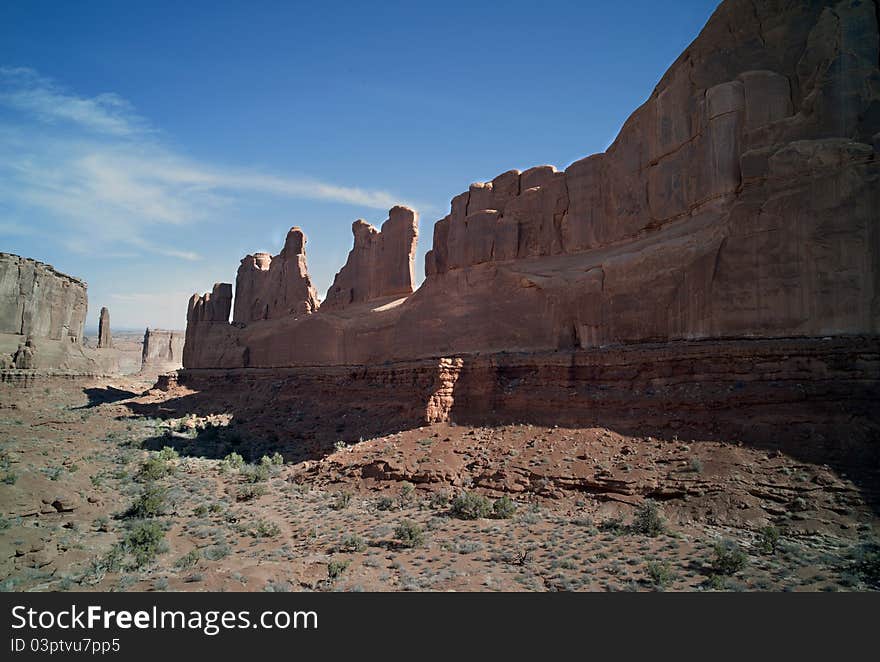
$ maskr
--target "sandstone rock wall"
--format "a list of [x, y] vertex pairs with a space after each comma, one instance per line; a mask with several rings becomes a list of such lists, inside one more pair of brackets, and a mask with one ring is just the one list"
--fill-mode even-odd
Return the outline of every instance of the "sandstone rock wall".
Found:
[[185, 333], [181, 331], [156, 329], [147, 328], [144, 335], [141, 366], [141, 372], [164, 372], [179, 369], [183, 364], [183, 351], [185, 339]]
[[561, 172], [549, 166], [504, 173], [453, 198], [449, 214], [435, 224], [424, 284], [405, 300], [373, 301], [387, 295], [407, 295], [407, 287], [387, 286], [384, 273], [403, 274], [400, 261], [415, 233], [403, 232], [389, 259], [379, 248], [396, 212], [379, 232], [355, 223], [355, 247], [318, 313], [297, 319], [289, 316], [258, 325], [201, 324], [222, 318], [194, 314], [187, 331], [187, 367], [221, 368], [374, 363], [491, 352], [567, 350], [622, 344], [720, 338], [777, 338], [880, 334], [880, 39], [876, 3], [863, 0], [793, 2], [725, 0], [697, 38], [673, 64], [645, 103], [632, 114], [606, 152], [577, 161]]
[[239, 267], [236, 282], [233, 321], [245, 323], [294, 315], [310, 314], [318, 309], [319, 301], [308, 273], [305, 251], [306, 238], [301, 229], [295, 226], [288, 233], [284, 247], [279, 255], [273, 256], [267, 253], [258, 253], [246, 256]]
[[0, 333], [40, 337], [81, 343], [87, 309], [87, 287], [84, 282], [55, 270], [52, 266], [30, 259], [6, 253], [0, 253]]
[[322, 306], [332, 309], [392, 296], [405, 296], [411, 294], [414, 288], [414, 259], [418, 234], [418, 214], [410, 208], [395, 205], [390, 211], [388, 217], [379, 230], [362, 220], [355, 221], [353, 225], [354, 245], [343, 268], [337, 274]]
[[[274, 422], [307, 419], [302, 428], [287, 437], [307, 439], [321, 420], [337, 435], [377, 435], [434, 422], [451, 421], [462, 424], [525, 423], [580, 427], [597, 426], [645, 434], [645, 430], [678, 431], [684, 439], [696, 429], [697, 435], [787, 445], [797, 455], [823, 457], [835, 446], [856, 454], [872, 449], [871, 436], [880, 418], [880, 343], [879, 338], [852, 337], [836, 339], [768, 339], [654, 343], [567, 352], [514, 353], [398, 362], [393, 364], [283, 368], [191, 369], [179, 373], [181, 383], [199, 392], [221, 394], [224, 401], [238, 397], [250, 402], [273, 401]], [[336, 424], [357, 418], [358, 422], [340, 434]], [[825, 446], [814, 442], [821, 435]], [[250, 410], [241, 416], [251, 420]], [[431, 481], [426, 475], [416, 481]]]

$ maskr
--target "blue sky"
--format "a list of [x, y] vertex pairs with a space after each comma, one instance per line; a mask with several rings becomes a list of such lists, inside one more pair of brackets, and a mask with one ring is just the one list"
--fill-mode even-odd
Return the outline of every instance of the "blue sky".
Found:
[[0, 249], [45, 261], [89, 282], [89, 327], [106, 304], [115, 328], [183, 327], [188, 295], [208, 290], [215, 281], [233, 282], [240, 257], [261, 250], [277, 253], [289, 226], [300, 225], [307, 233], [310, 272], [322, 298], [351, 246], [351, 222], [360, 217], [378, 225], [395, 202], [410, 204], [421, 212], [418, 278], [435, 221], [447, 213], [450, 197], [506, 170], [550, 163], [559, 167], [607, 147], [628, 115], [646, 99], [662, 74], [700, 30], [718, 3], [713, 0], [525, 3], [385, 2], [52, 2], [14, 0], [0, 3]]

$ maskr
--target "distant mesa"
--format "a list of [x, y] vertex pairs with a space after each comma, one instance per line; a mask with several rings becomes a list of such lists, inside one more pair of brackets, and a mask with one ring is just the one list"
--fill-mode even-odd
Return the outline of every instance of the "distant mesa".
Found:
[[160, 373], [180, 369], [182, 365], [185, 334], [184, 331], [156, 329], [147, 328], [144, 335], [142, 350], [141, 373]]

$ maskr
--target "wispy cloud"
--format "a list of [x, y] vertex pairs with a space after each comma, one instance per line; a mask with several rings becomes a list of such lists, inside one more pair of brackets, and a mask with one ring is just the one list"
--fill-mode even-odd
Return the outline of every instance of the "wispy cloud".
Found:
[[[166, 245], [146, 238], [149, 228], [165, 224], [180, 225], [200, 222], [239, 202], [264, 196], [325, 201], [383, 210], [404, 202], [388, 191], [329, 183], [313, 178], [205, 163], [185, 156], [158, 139], [158, 133], [124, 99], [110, 92], [92, 97], [79, 96], [28, 68], [0, 68], [0, 105], [13, 111], [14, 121], [0, 124], [0, 198], [21, 209], [37, 210], [54, 219], [50, 228], [42, 228], [44, 234], [76, 252], [103, 250], [109, 255], [138, 251], [190, 260], [201, 259], [192, 248]], [[16, 228], [0, 213], [0, 234], [11, 234]]]
[[145, 131], [147, 127], [146, 122], [135, 114], [130, 104], [124, 99], [114, 93], [103, 93], [91, 98], [80, 97], [63, 89], [50, 79], [40, 76], [35, 70], [28, 68], [0, 67], [0, 103], [32, 116], [47, 123], [70, 122], [102, 134], [117, 136], [128, 136]]

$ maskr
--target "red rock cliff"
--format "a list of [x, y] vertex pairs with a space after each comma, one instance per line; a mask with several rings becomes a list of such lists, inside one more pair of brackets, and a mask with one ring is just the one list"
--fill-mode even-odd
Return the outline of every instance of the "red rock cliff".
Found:
[[480, 352], [539, 351], [686, 339], [848, 335], [880, 333], [880, 83], [877, 6], [866, 0], [803, 2], [728, 0], [720, 5], [698, 37], [673, 64], [645, 103], [632, 114], [609, 150], [573, 163], [561, 172], [549, 166], [506, 172], [453, 198], [450, 213], [435, 224], [424, 284], [408, 299], [403, 267], [413, 251], [406, 239], [387, 250], [375, 248], [381, 234], [365, 225], [355, 225], [355, 247], [318, 314], [249, 326], [204, 325], [193, 315], [186, 343], [196, 346], [186, 367], [284, 366], [371, 363]]

